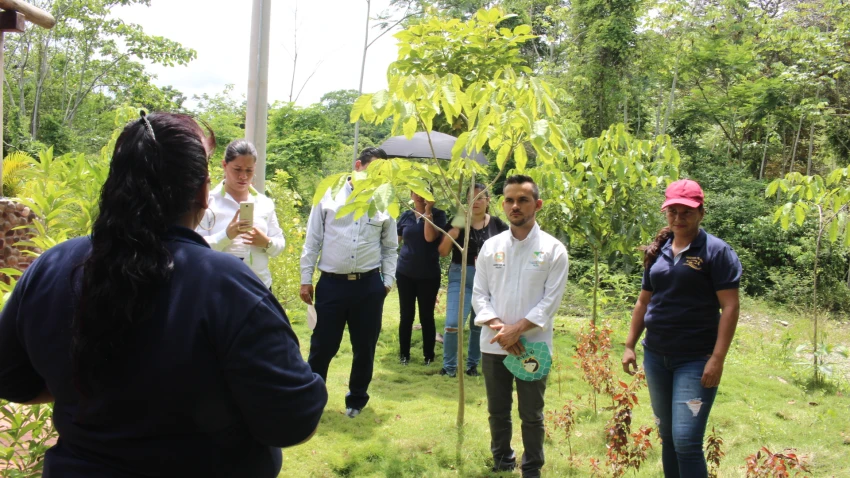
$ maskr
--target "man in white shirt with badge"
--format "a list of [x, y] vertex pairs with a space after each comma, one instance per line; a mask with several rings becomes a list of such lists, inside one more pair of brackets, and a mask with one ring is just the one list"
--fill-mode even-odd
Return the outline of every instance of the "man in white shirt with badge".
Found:
[[[355, 418], [369, 401], [368, 388], [372, 378], [375, 351], [381, 328], [383, 303], [386, 296], [394, 285], [398, 243], [395, 219], [385, 213], [379, 212], [371, 217], [365, 215], [355, 219], [353, 213], [337, 219], [335, 214], [343, 206], [354, 189], [349, 181], [334, 198], [329, 192], [311, 211], [301, 258], [301, 299], [309, 305], [313, 305], [314, 293], [312, 279], [317, 262], [321, 274], [315, 290], [315, 304], [317, 322], [311, 338], [308, 362], [314, 372], [326, 381], [330, 362], [339, 350], [346, 324], [348, 325], [353, 357], [349, 380], [349, 391], [345, 397], [347, 417]], [[378, 148], [365, 148], [355, 163], [355, 171], [364, 171], [373, 159], [387, 159], [386, 153]]]
[[516, 456], [511, 446], [512, 424], [511, 418], [513, 385], [516, 384], [524, 450], [521, 463], [522, 476], [529, 478], [539, 477], [544, 462], [543, 443], [545, 434], [543, 409], [547, 376], [529, 381], [517, 377], [503, 364], [508, 354], [520, 356], [526, 351], [519, 338], [524, 337], [527, 343], [545, 342], [551, 355], [554, 317], [559, 309], [567, 279], [568, 257], [565, 246], [552, 236], [540, 230], [535, 218], [543, 203], [540, 199], [538, 187], [530, 177], [516, 174], [505, 181], [503, 208], [510, 223], [510, 229], [487, 240], [478, 255], [472, 302], [476, 313], [475, 324], [482, 326], [481, 338], [482, 368], [487, 396], [494, 472], [513, 470], [516, 466]]

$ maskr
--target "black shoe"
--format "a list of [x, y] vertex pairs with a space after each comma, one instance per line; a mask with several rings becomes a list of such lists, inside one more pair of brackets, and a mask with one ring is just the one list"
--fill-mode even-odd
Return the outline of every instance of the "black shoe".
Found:
[[439, 371], [439, 375], [446, 376], [453, 378], [457, 375], [454, 373], [449, 372], [444, 368], [443, 368]]
[[427, 366], [428, 366], [433, 362], [433, 358], [426, 358], [424, 361], [424, 365]]
[[399, 362], [401, 365], [406, 366], [409, 364], [409, 357], [402, 357], [404, 356], [400, 357]]
[[490, 470], [494, 473], [506, 472], [510, 472], [514, 471], [516, 467], [516, 463], [501, 463], [498, 465], [496, 465]]
[[473, 367], [468, 368], [465, 372], [466, 375], [472, 377], [476, 377], [480, 376], [480, 374], [477, 370], [477, 366], [473, 366]]

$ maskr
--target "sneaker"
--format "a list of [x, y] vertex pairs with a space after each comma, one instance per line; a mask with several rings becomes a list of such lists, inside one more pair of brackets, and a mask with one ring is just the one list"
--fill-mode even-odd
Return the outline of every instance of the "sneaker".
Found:
[[439, 375], [443, 376], [447, 376], [453, 378], [456, 376], [456, 373], [453, 373], [448, 371], [444, 368], [443, 368], [439, 371]]
[[407, 357], [400, 357], [399, 362], [401, 365], [406, 366], [409, 364], [409, 360], [411, 360]]
[[425, 366], [429, 366], [433, 361], [433, 359], [431, 358], [428, 358], [424, 359], [424, 364]]
[[473, 367], [468, 368], [465, 372], [466, 375], [472, 377], [476, 377], [480, 376], [480, 374], [477, 370], [477, 366], [473, 366]]
[[348, 417], [353, 419], [361, 413], [361, 409], [353, 408], [347, 408], [345, 414]]

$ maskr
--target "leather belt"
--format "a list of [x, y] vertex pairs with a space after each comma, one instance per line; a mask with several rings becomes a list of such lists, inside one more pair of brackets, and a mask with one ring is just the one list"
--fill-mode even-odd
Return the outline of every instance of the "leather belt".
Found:
[[368, 277], [375, 274], [380, 271], [379, 267], [374, 269], [366, 272], [344, 274], [332, 273], [323, 271], [321, 272], [323, 276], [327, 276], [331, 278], [347, 280], [351, 281], [358, 280]]

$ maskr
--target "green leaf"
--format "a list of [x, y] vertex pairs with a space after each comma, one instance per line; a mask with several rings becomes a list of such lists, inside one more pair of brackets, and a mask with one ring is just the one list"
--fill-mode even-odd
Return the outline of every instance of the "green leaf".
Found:
[[416, 117], [410, 117], [404, 122], [403, 131], [404, 135], [410, 140], [416, 132], [417, 126], [417, 122]]
[[319, 203], [324, 196], [326, 192], [348, 173], [341, 173], [335, 175], [329, 176], [325, 178], [317, 185], [316, 190], [313, 197], [313, 204], [314, 206]]
[[834, 242], [837, 240], [839, 232], [839, 220], [833, 219], [830, 223], [828, 231], [828, 237], [830, 242]]
[[499, 170], [503, 169], [511, 151], [511, 143], [504, 143], [500, 148], [497, 154], [497, 165]]
[[794, 205], [794, 214], [796, 222], [798, 226], [802, 226], [805, 221], [806, 217], [806, 207], [801, 203], [799, 202]]
[[516, 164], [516, 168], [518, 172], [524, 172], [528, 159], [526, 151], [524, 145], [520, 144], [515, 148], [514, 153], [514, 159]]
[[765, 197], [771, 197], [775, 195], [779, 187], [780, 180], [776, 179], [769, 184], [766, 190]]
[[354, 123], [362, 116], [368, 121], [367, 113], [372, 112], [372, 94], [364, 94], [357, 99], [352, 106], [350, 117], [350, 122]]

